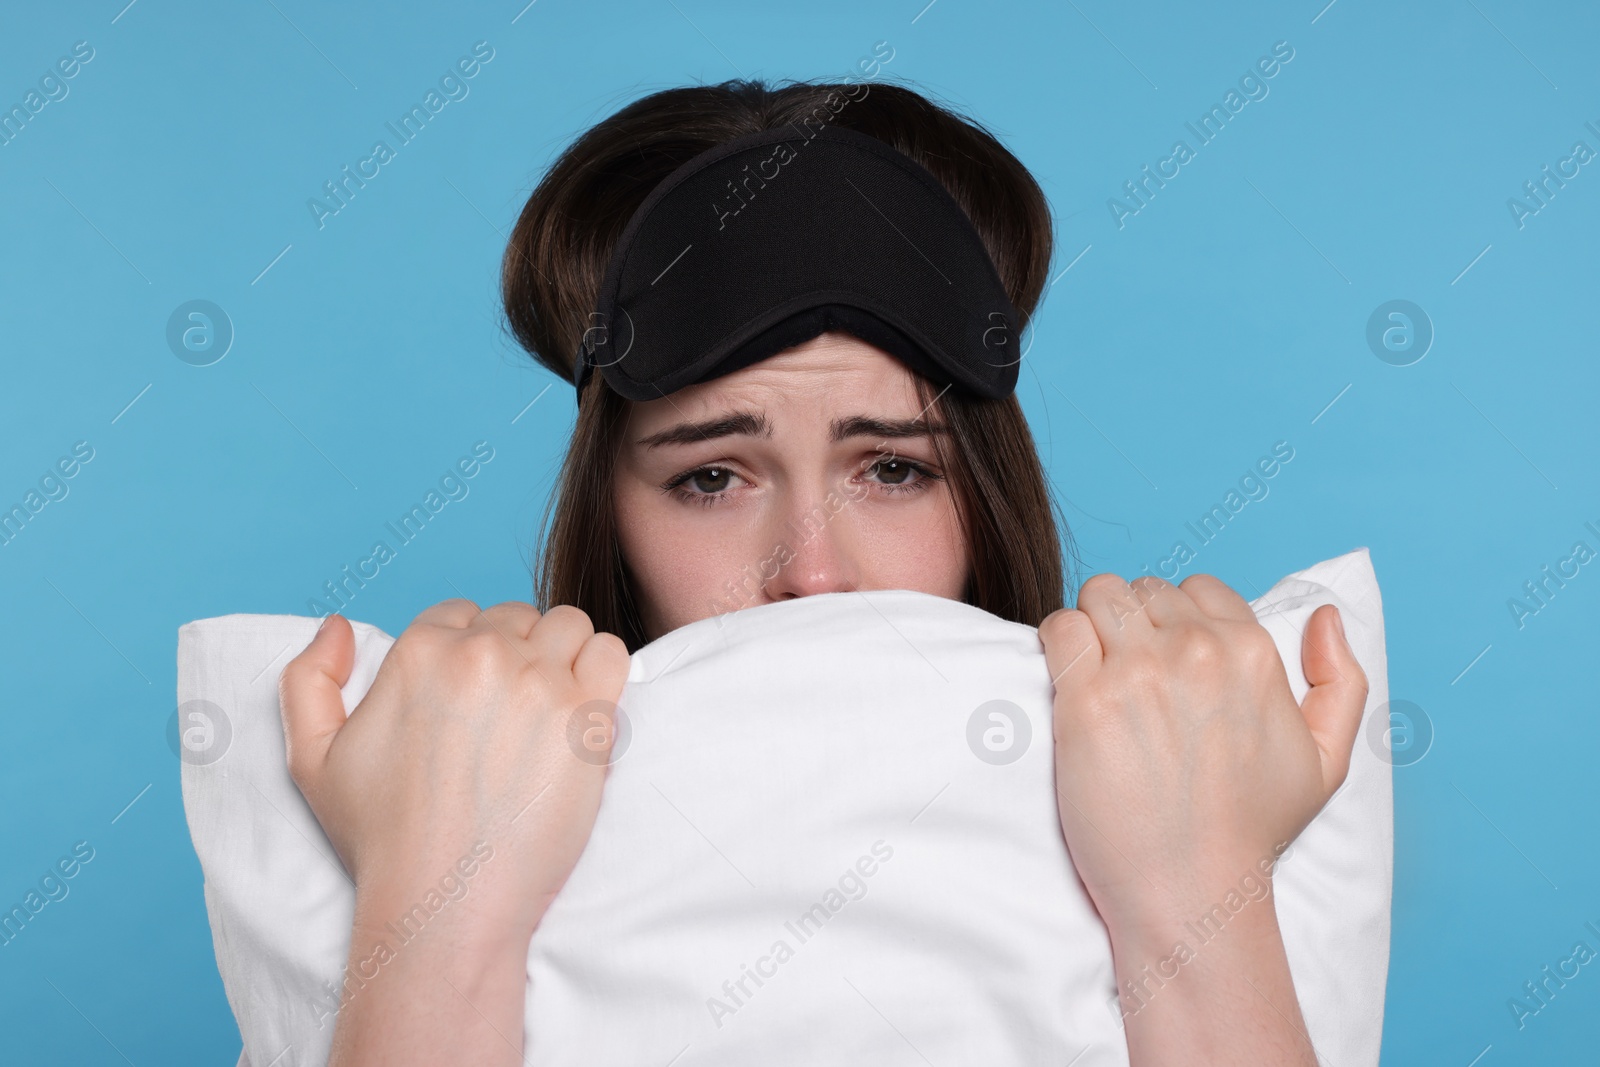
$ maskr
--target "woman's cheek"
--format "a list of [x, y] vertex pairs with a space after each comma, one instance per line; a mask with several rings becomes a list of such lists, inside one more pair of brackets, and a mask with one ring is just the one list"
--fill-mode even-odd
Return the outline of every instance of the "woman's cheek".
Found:
[[748, 606], [758, 601], [762, 591], [762, 582], [753, 565], [746, 566], [747, 561], [739, 546], [697, 531], [686, 536], [674, 531], [668, 557], [655, 561], [659, 610], [670, 628]]
[[960, 599], [965, 589], [968, 571], [964, 542], [958, 529], [952, 523], [934, 525], [939, 535], [929, 538], [924, 532], [920, 543], [928, 554], [919, 561], [919, 572], [926, 576], [921, 583], [901, 583], [907, 587], [952, 599]]
[[873, 558], [865, 561], [864, 574], [873, 587], [909, 589], [958, 600], [965, 590], [968, 572], [964, 537], [949, 497], [940, 489], [940, 497], [926, 500], [926, 506], [881, 507], [871, 513], [870, 523], [875, 527], [866, 541]]
[[647, 517], [641, 514], [619, 515], [619, 535], [624, 556], [635, 581], [650, 639], [697, 620], [749, 606], [759, 601], [761, 594], [760, 560], [748, 559], [748, 552], [738, 539], [721, 536], [711, 524], [689, 521], [699, 510], [675, 501], [664, 501], [662, 507]]

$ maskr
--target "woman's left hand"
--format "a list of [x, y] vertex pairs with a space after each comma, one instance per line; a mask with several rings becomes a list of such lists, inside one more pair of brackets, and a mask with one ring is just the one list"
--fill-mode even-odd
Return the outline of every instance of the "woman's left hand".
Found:
[[1298, 834], [1344, 780], [1368, 688], [1366, 677], [1345, 640], [1331, 604], [1314, 611], [1303, 642], [1302, 661], [1311, 689], [1302, 705], [1296, 703], [1274, 642], [1243, 598], [1211, 575], [1193, 575], [1178, 586], [1147, 576], [1130, 583], [1103, 573], [1084, 583], [1077, 608], [1055, 611], [1039, 628], [1055, 687], [1054, 712], [1059, 809], [1075, 864], [1108, 925], [1141, 921], [1151, 909], [1214, 904], [1207, 894], [1232, 883]]
[[[1084, 583], [1077, 608], [1054, 612], [1038, 627], [1055, 687], [1054, 724], [1058, 811], [1073, 861], [1110, 934], [1120, 980], [1168, 955], [1192, 922], [1207, 914], [1248, 876], [1267, 882], [1272, 862], [1344, 782], [1368, 691], [1367, 679], [1345, 638], [1332, 604], [1313, 612], [1302, 644], [1302, 664], [1311, 689], [1297, 705], [1276, 646], [1245, 600], [1215, 577], [1194, 574], [1178, 587], [1149, 575], [1130, 582], [1102, 573]], [[1236, 1011], [1222, 1008], [1247, 976], [1282, 1002], [1288, 985], [1288, 1012], [1298, 1019], [1272, 906], [1263, 902], [1244, 920], [1232, 918], [1225, 948], [1205, 947], [1185, 996], [1164, 992], [1163, 1026], [1129, 1027], [1130, 1050], [1162, 1046], [1198, 1026], [1200, 1047], [1250, 1058], [1235, 1042], [1251, 1026]], [[1145, 1054], [1133, 1063], [1169, 1062], [1163, 1056]], [[1264, 1023], [1279, 1025], [1258, 1003]]]

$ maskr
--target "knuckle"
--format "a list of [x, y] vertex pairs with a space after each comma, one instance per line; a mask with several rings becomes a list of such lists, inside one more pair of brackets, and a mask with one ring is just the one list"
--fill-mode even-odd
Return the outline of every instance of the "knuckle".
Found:
[[633, 662], [624, 642], [618, 635], [601, 631], [589, 638], [580, 657], [580, 663], [593, 672], [588, 680], [595, 684], [609, 689], [618, 688], [625, 682]]
[[1048, 644], [1062, 641], [1079, 626], [1082, 613], [1075, 609], [1063, 608], [1055, 611], [1045, 617], [1038, 626], [1041, 639]]
[[1169, 583], [1154, 575], [1141, 575], [1127, 584], [1134, 590], [1141, 600], [1146, 600], [1160, 593], [1169, 587]]
[[286, 753], [286, 762], [288, 771], [292, 780], [304, 791], [306, 785], [305, 774], [307, 769], [303, 757], [297, 751], [294, 745], [290, 745]]
[[617, 661], [628, 662], [631, 658], [625, 643], [621, 637], [613, 633], [602, 631], [594, 634], [589, 640], [591, 645], [606, 658], [606, 662]]
[[1236, 639], [1239, 648], [1247, 664], [1253, 668], [1263, 668], [1281, 660], [1276, 645], [1268, 630], [1258, 624], [1252, 623], [1240, 631]]
[[462, 665], [477, 671], [487, 671], [496, 669], [505, 661], [511, 650], [505, 638], [495, 630], [471, 631], [461, 639], [455, 653]]
[[1224, 660], [1226, 651], [1223, 641], [1210, 629], [1202, 627], [1191, 627], [1184, 631], [1178, 642], [1178, 657], [1184, 667], [1193, 670], [1209, 670], [1218, 667]]
[[291, 778], [305, 795], [310, 788], [312, 767], [309, 761], [308, 750], [304, 744], [297, 744], [293, 737], [286, 734], [285, 755], [285, 762]]
[[1126, 584], [1120, 576], [1111, 572], [1103, 572], [1093, 575], [1084, 582], [1081, 588], [1081, 594], [1106, 595], [1119, 590]]
[[436, 658], [444, 641], [442, 632], [428, 626], [415, 624], [403, 631], [389, 651], [386, 661], [392, 659], [399, 667], [410, 667], [419, 666]]
[[534, 610], [531, 605], [521, 601], [509, 600], [497, 603], [484, 610], [485, 615], [504, 615], [513, 616], [525, 614]]
[[290, 660], [279, 673], [279, 686], [280, 696], [286, 696], [298, 687], [301, 683], [303, 678], [313, 673], [314, 669], [303, 652]]
[[461, 597], [456, 597], [443, 600], [425, 609], [413, 618], [411, 626], [425, 626], [435, 624], [435, 620], [442, 614], [446, 613], [445, 609], [451, 609], [463, 606], [475, 612], [480, 610], [475, 601]]
[[1359, 663], [1352, 661], [1353, 665], [1353, 683], [1362, 695], [1364, 700], [1366, 695], [1370, 693], [1370, 684], [1366, 673]]
[[574, 605], [566, 604], [559, 604], [551, 607], [544, 615], [543, 619], [554, 619], [573, 625], [577, 625], [593, 634], [593, 624], [588, 613]]
[[1332, 790], [1330, 796], [1341, 788], [1348, 779], [1351, 765], [1351, 760], [1348, 754], [1336, 757], [1331, 769]]

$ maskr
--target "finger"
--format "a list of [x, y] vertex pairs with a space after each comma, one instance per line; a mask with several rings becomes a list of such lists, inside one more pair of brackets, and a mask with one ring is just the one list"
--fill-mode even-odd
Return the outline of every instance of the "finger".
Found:
[[1301, 712], [1322, 754], [1325, 790], [1330, 796], [1343, 782], [1348, 772], [1351, 753], [1361, 720], [1369, 688], [1368, 680], [1343, 632], [1338, 610], [1334, 605], [1324, 604], [1313, 613], [1306, 629], [1302, 646], [1302, 667], [1311, 687], [1301, 705]]
[[477, 603], [465, 598], [450, 598], [426, 608], [413, 619], [412, 625], [424, 624], [450, 628], [465, 628], [481, 613]]
[[1142, 635], [1147, 636], [1152, 626], [1143, 605], [1127, 582], [1114, 573], [1103, 573], [1091, 576], [1081, 587], [1078, 598], [1077, 610], [1085, 613], [1094, 626], [1104, 651], [1110, 653], [1133, 637]]
[[582, 648], [595, 631], [587, 613], [572, 605], [556, 605], [542, 615], [533, 627], [528, 639], [533, 645], [537, 656], [547, 662], [570, 671], [575, 670], [575, 662]]
[[506, 601], [483, 610], [473, 622], [483, 622], [493, 626], [509, 638], [525, 640], [541, 615], [530, 603], [515, 601]]
[[1180, 583], [1179, 588], [1207, 615], [1214, 618], [1238, 621], [1255, 621], [1255, 615], [1248, 602], [1230, 587], [1212, 575], [1206, 574], [1193, 574]]
[[347, 721], [340, 690], [348, 682], [354, 661], [354, 634], [350, 624], [342, 615], [334, 614], [327, 617], [306, 648], [286, 665], [279, 677], [280, 708], [285, 736], [288, 766], [296, 782], [315, 782], [333, 738]]
[[1176, 625], [1186, 622], [1204, 622], [1207, 617], [1197, 604], [1182, 590], [1157, 576], [1145, 574], [1128, 583], [1135, 596], [1144, 605], [1144, 610], [1152, 625], [1159, 627]]
[[1049, 614], [1038, 628], [1053, 686], [1058, 691], [1084, 683], [1097, 672], [1104, 660], [1104, 650], [1093, 622], [1083, 610], [1063, 608]]
[[[631, 665], [631, 658], [624, 641], [615, 634], [601, 631], [595, 633], [584, 642], [574, 662], [573, 671], [580, 685], [613, 702], [620, 696], [621, 686], [625, 684]], [[616, 690], [613, 692], [599, 692], [602, 688]]]

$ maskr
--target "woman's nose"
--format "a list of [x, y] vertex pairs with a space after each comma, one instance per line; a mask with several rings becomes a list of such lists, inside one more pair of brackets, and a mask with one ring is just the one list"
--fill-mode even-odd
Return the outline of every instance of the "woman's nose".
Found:
[[852, 500], [842, 492], [834, 491], [820, 496], [814, 494], [794, 500], [779, 510], [773, 543], [780, 545], [775, 575], [763, 584], [767, 596], [774, 601], [830, 592], [850, 591], [859, 587], [863, 578], [848, 519]]

